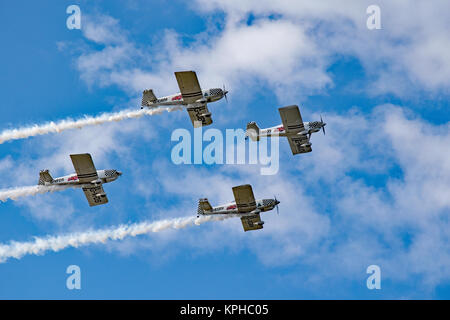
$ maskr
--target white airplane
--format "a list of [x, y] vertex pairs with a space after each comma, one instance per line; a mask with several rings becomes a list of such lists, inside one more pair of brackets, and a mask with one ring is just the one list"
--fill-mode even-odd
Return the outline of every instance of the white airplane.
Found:
[[40, 175], [38, 185], [52, 186], [55, 185], [72, 185], [81, 187], [88, 201], [90, 206], [94, 206], [104, 204], [108, 202], [108, 199], [103, 189], [102, 184], [114, 181], [120, 176], [122, 175], [122, 172], [112, 169], [106, 170], [96, 170], [90, 154], [75, 154], [70, 156], [76, 173], [53, 179], [48, 170], [41, 170], [39, 174]]
[[269, 137], [276, 134], [279, 136], [287, 137], [291, 149], [294, 156], [295, 155], [301, 153], [307, 153], [312, 151], [310, 140], [311, 134], [319, 131], [322, 129], [325, 135], [325, 130], [324, 128], [326, 124], [323, 120], [310, 122], [303, 122], [299, 109], [297, 105], [290, 106], [279, 108], [282, 124], [277, 126], [264, 129], [260, 129], [256, 123], [257, 122], [251, 122], [247, 123], [246, 138], [250, 137], [254, 141], [258, 141], [262, 137]]
[[276, 207], [278, 213], [278, 204], [280, 203], [276, 198], [272, 199], [267, 199], [255, 200], [251, 185], [245, 185], [237, 186], [232, 188], [235, 200], [236, 201], [220, 206], [212, 207], [207, 198], [199, 199], [198, 208], [198, 216], [203, 215], [230, 214], [240, 215], [242, 224], [245, 231], [262, 229], [264, 222], [260, 217], [260, 212], [270, 211]]
[[229, 92], [224, 89], [216, 88], [205, 90], [201, 90], [195, 71], [183, 71], [181, 72], [175, 72], [175, 74], [181, 94], [179, 93], [159, 98], [156, 97], [152, 89], [144, 90], [142, 99], [141, 108], [145, 107], [154, 108], [159, 106], [174, 105], [185, 105], [191, 120], [194, 127], [206, 126], [212, 124], [211, 114], [207, 107], [207, 103], [217, 101], [224, 97], [227, 99], [227, 93]]

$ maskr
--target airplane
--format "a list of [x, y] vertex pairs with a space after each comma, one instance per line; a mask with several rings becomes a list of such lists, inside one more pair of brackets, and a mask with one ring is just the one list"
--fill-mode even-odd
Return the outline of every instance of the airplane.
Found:
[[38, 185], [49, 186], [69, 185], [79, 187], [81, 187], [91, 207], [107, 203], [108, 199], [103, 189], [102, 184], [114, 181], [120, 176], [122, 175], [122, 172], [112, 169], [104, 170], [96, 170], [90, 154], [86, 153], [87, 154], [76, 154], [70, 155], [76, 173], [53, 179], [48, 169], [40, 171]]
[[199, 199], [197, 217], [201, 215], [232, 214], [240, 216], [244, 231], [263, 229], [264, 220], [263, 222], [260, 217], [260, 212], [270, 211], [276, 207], [278, 213], [278, 205], [280, 202], [274, 196], [274, 199], [267, 199], [255, 200], [251, 185], [248, 184], [244, 185], [236, 186], [232, 188], [235, 200], [236, 201], [216, 207], [212, 207], [207, 198]]
[[224, 97], [227, 101], [227, 90], [218, 88], [213, 88], [205, 90], [201, 90], [196, 73], [193, 71], [183, 71], [174, 73], [181, 93], [177, 93], [172, 95], [157, 98], [151, 88], [143, 91], [141, 106], [141, 110], [145, 107], [151, 108], [155, 108], [159, 106], [176, 105], [182, 105], [186, 107], [192, 123], [196, 127], [206, 126], [212, 124], [211, 114], [207, 107], [207, 103], [217, 101]]
[[253, 141], [258, 141], [262, 137], [269, 137], [275, 134], [279, 136], [287, 137], [291, 149], [293, 154], [294, 155], [302, 153], [307, 153], [312, 151], [310, 140], [311, 134], [319, 131], [322, 129], [325, 135], [325, 128], [326, 123], [324, 123], [321, 116], [320, 121], [307, 122], [303, 122], [299, 109], [297, 105], [293, 105], [285, 107], [279, 108], [279, 111], [282, 122], [280, 125], [264, 129], [260, 129], [256, 123], [257, 122], [250, 122], [247, 124], [246, 137], [247, 140], [249, 136]]

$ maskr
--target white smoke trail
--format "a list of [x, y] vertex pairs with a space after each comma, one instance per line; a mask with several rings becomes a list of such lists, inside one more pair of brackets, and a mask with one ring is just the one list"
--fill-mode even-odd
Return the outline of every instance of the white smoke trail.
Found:
[[179, 229], [194, 225], [198, 225], [210, 221], [220, 221], [229, 218], [234, 217], [234, 215], [223, 215], [219, 216], [202, 216], [198, 218], [194, 217], [189, 217], [169, 219], [152, 222], [144, 222], [128, 225], [123, 225], [113, 228], [75, 233], [65, 235], [53, 236], [49, 236], [41, 238], [37, 237], [33, 241], [27, 242], [17, 242], [13, 241], [5, 245], [0, 245], [0, 264], [11, 258], [19, 259], [28, 254], [41, 255], [48, 251], [58, 252], [68, 247], [79, 247], [97, 243], [105, 243], [109, 240], [121, 240], [127, 237], [133, 237], [154, 232], [159, 232], [170, 228]]
[[7, 201], [8, 199], [15, 200], [18, 198], [23, 197], [50, 192], [58, 191], [73, 187], [68, 185], [58, 186], [48, 186], [36, 185], [34, 186], [28, 186], [9, 189], [0, 190], [0, 201], [3, 202]]
[[33, 136], [42, 135], [50, 133], [58, 133], [65, 130], [81, 128], [85, 126], [97, 125], [109, 122], [115, 122], [127, 119], [138, 118], [147, 115], [154, 115], [163, 113], [164, 111], [171, 112], [177, 110], [182, 110], [182, 107], [178, 106], [172, 106], [170, 107], [158, 107], [153, 109], [125, 110], [114, 113], [103, 113], [96, 117], [86, 116], [83, 118], [76, 120], [70, 119], [62, 120], [58, 122], [50, 122], [40, 125], [36, 125], [15, 129], [8, 129], [0, 133], [0, 144], [11, 140], [24, 139]]

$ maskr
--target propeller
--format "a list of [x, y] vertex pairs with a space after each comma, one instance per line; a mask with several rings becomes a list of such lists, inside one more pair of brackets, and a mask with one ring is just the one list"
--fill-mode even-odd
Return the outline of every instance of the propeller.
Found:
[[279, 209], [278, 204], [281, 203], [277, 200], [276, 196], [274, 196], [275, 204], [275, 206], [277, 210], [277, 215], [279, 215]]
[[228, 103], [227, 94], [228, 92], [225, 87], [225, 83], [223, 86], [223, 96], [224, 96], [227, 103]]
[[325, 127], [326, 123], [323, 122], [322, 117], [323, 116], [320, 116], [322, 128], [324, 134], [325, 136]]

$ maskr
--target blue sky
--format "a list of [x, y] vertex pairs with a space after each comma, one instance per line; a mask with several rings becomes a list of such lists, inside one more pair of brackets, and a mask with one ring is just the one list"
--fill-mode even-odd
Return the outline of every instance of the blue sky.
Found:
[[[313, 152], [292, 157], [287, 141], [280, 139], [280, 170], [276, 175], [262, 176], [257, 165], [176, 165], [171, 162], [172, 132], [179, 127], [193, 132], [187, 113], [179, 111], [3, 143], [0, 147], [0, 189], [37, 184], [39, 169], [48, 168], [55, 177], [73, 171], [69, 153], [91, 152], [97, 168], [115, 168], [124, 172], [118, 181], [104, 186], [110, 200], [107, 205], [89, 208], [81, 190], [68, 190], [0, 203], [0, 243], [31, 240], [35, 237], [104, 228], [127, 223], [195, 215], [198, 198], [208, 197], [213, 205], [232, 200], [232, 185], [251, 183], [257, 198], [277, 197], [281, 202], [278, 217], [273, 210], [261, 216], [266, 223], [263, 230], [244, 233], [238, 219], [214, 222], [179, 230], [172, 230], [89, 246], [12, 259], [0, 264], [0, 298], [115, 299], [443, 299], [450, 298], [449, 237], [450, 150], [449, 111], [450, 59], [448, 53], [448, 3], [419, 1], [407, 16], [408, 3], [380, 1], [382, 30], [368, 30], [366, 25], [368, 1], [348, 1], [338, 6], [334, 1], [312, 2], [228, 1], [214, 0], [145, 2], [136, 0], [124, 4], [118, 1], [43, 1], [18, 1], [0, 4], [0, 37], [2, 41], [0, 83], [2, 113], [0, 130], [139, 107], [142, 89], [153, 88], [158, 96], [177, 92], [174, 70], [196, 70], [203, 88], [228, 86], [230, 103], [221, 100], [209, 106], [214, 122], [212, 127], [220, 130], [244, 128], [248, 121], [256, 121], [263, 128], [280, 123], [277, 107], [298, 103], [305, 121], [318, 120], [321, 114], [327, 124], [327, 135], [316, 134], [312, 136]], [[82, 269], [82, 290], [66, 289], [66, 268], [74, 263]], [[82, 30], [66, 29], [66, 7], [79, 4], [82, 14]], [[382, 290], [366, 289], [366, 267], [379, 264], [382, 274]]]

